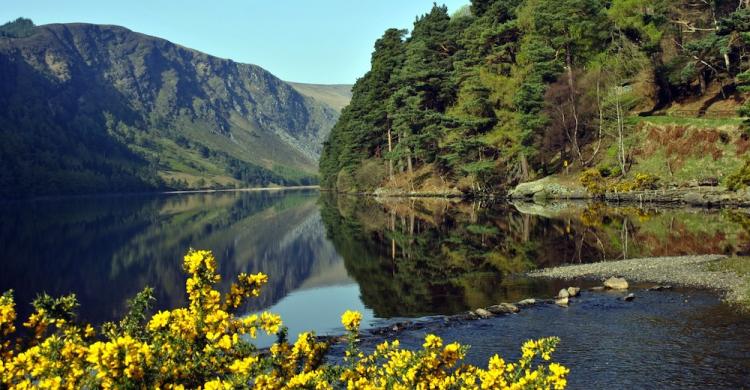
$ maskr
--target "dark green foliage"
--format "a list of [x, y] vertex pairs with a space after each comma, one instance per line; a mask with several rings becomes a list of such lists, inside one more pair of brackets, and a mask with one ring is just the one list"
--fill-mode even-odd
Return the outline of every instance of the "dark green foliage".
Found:
[[75, 294], [71, 294], [55, 298], [45, 293], [41, 293], [32, 303], [32, 305], [36, 311], [44, 313], [49, 319], [62, 320], [69, 322], [76, 320], [77, 315], [76, 311], [79, 305]]
[[[365, 161], [376, 162], [385, 171], [393, 169], [395, 174], [416, 172], [423, 167], [440, 176], [445, 184], [474, 194], [561, 170], [565, 161], [586, 167], [593, 161], [591, 144], [606, 135], [607, 117], [602, 110], [614, 94], [631, 93], [624, 114], [638, 105], [645, 111], [661, 109], [677, 100], [706, 93], [709, 83], [720, 83], [722, 96], [747, 92], [749, 76], [741, 70], [748, 69], [750, 12], [745, 4], [722, 0], [701, 2], [654, 0], [472, 0], [469, 10], [463, 9], [449, 17], [446, 7], [435, 5], [428, 13], [417, 18], [410, 36], [390, 30], [376, 43], [371, 70], [355, 84], [352, 102], [336, 125], [324, 147], [320, 169], [323, 186], [341, 191], [373, 191], [373, 185], [355, 180]], [[634, 89], [637, 83], [655, 82], [656, 95], [645, 97]], [[407, 174], [393, 182], [396, 186], [411, 185], [417, 178]], [[745, 107], [740, 113], [747, 115], [750, 109]]]
[[727, 177], [727, 187], [731, 190], [735, 191], [747, 187], [750, 183], [750, 160], [747, 160], [743, 166], [737, 171]]
[[114, 339], [119, 335], [126, 334], [136, 339], [142, 340], [146, 338], [146, 324], [151, 310], [156, 300], [153, 288], [149, 287], [145, 287], [132, 298], [127, 300], [127, 312], [118, 323], [108, 322], [103, 325], [103, 332], [109, 339]]
[[0, 37], [21, 38], [31, 36], [34, 32], [35, 26], [32, 20], [21, 17], [12, 22], [8, 22], [1, 26], [0, 27]]

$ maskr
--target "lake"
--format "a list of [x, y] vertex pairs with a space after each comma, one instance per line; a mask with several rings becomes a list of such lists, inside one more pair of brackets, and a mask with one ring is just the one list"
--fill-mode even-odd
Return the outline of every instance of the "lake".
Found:
[[[586, 292], [568, 309], [542, 305], [511, 316], [446, 325], [442, 316], [530, 297], [552, 297], [564, 284], [556, 281], [532, 280], [522, 276], [525, 271], [555, 265], [648, 256], [716, 253], [744, 255], [750, 253], [750, 214], [742, 210], [703, 210], [572, 203], [545, 207], [523, 204], [460, 202], [437, 199], [393, 199], [380, 203], [370, 198], [334, 196], [309, 190], [92, 197], [0, 203], [0, 247], [3, 255], [0, 290], [14, 289], [22, 318], [30, 313], [29, 302], [41, 291], [54, 295], [75, 293], [80, 301], [79, 317], [96, 324], [116, 319], [124, 313], [126, 300], [146, 286], [154, 287], [158, 309], [186, 304], [181, 258], [189, 248], [212, 250], [218, 260], [224, 290], [239, 272], [269, 274], [269, 282], [260, 296], [243, 309], [249, 313], [264, 309], [281, 314], [292, 335], [308, 329], [323, 334], [342, 334], [339, 315], [348, 308], [364, 313], [363, 327], [380, 327], [411, 319], [425, 323], [424, 328], [400, 333], [403, 344], [417, 346], [427, 331], [472, 345], [468, 359], [481, 365], [494, 352], [514, 358], [524, 339], [555, 335], [563, 339], [556, 358], [571, 368], [571, 387], [652, 388], [744, 387], [750, 383], [750, 318], [723, 304], [714, 293], [686, 289], [647, 293], [636, 287], [637, 301], [625, 303], [612, 294]], [[579, 281], [583, 287], [594, 285], [593, 281]]]

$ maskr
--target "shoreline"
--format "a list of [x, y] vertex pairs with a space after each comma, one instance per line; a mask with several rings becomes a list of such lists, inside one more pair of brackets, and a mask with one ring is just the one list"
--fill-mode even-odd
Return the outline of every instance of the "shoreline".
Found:
[[240, 188], [218, 189], [188, 190], [160, 191], [134, 192], [108, 193], [75, 194], [67, 195], [41, 196], [37, 197], [13, 199], [0, 199], [0, 204], [8, 204], [20, 202], [39, 201], [48, 201], [78, 199], [101, 198], [112, 198], [128, 196], [152, 196], [207, 193], [234, 192], [252, 192], [275, 191], [298, 190], [320, 190], [320, 186], [316, 185], [310, 186], [267, 187], [250, 187]]
[[750, 190], [746, 188], [734, 191], [720, 185], [702, 185], [697, 182], [688, 186], [679, 187], [675, 186], [625, 192], [608, 192], [601, 194], [593, 194], [581, 185], [559, 177], [548, 176], [541, 179], [519, 184], [506, 194], [507, 199], [540, 203], [551, 201], [578, 200], [603, 201], [610, 203], [667, 204], [686, 206], [697, 206], [706, 208], [730, 206], [739, 207], [750, 207]]
[[[582, 288], [580, 284], [572, 283], [566, 291], [576, 290], [569, 297], [575, 301], [581, 299], [581, 291], [601, 293], [614, 292], [618, 293], [616, 299], [627, 301], [628, 295], [635, 297], [639, 291], [656, 291], [671, 290], [675, 287], [708, 291], [719, 294], [722, 301], [739, 307], [742, 313], [750, 309], [750, 280], [728, 270], [715, 266], [726, 260], [736, 260], [723, 255], [692, 255], [690, 256], [651, 257], [553, 267], [529, 272], [523, 274], [531, 278], [541, 278], [574, 282], [584, 280], [601, 280], [612, 277], [624, 277], [631, 285], [624, 289]], [[452, 315], [432, 315], [416, 318], [410, 318], [390, 324], [370, 328], [363, 331], [361, 337], [366, 338], [379, 339], [397, 337], [401, 332], [418, 330], [432, 326], [445, 326], [511, 315], [540, 306], [568, 307], [568, 299], [560, 303], [557, 296], [529, 297], [516, 302], [501, 302], [488, 307], [480, 307]], [[321, 335], [318, 339], [333, 344], [338, 344], [347, 342], [346, 335], [338, 334]]]
[[640, 258], [553, 267], [529, 272], [527, 275], [532, 278], [542, 278], [563, 280], [584, 279], [603, 279], [613, 277], [623, 277], [629, 281], [641, 283], [656, 283], [711, 290], [720, 293], [726, 302], [743, 306], [747, 309], [750, 304], [750, 278], [741, 274], [725, 264], [731, 261], [737, 261], [750, 262], [750, 259], [730, 258], [724, 255], [693, 255], [689, 256], [657, 257]]
[[602, 196], [587, 195], [567, 196], [548, 196], [542, 197], [520, 196], [513, 196], [507, 193], [471, 194], [435, 193], [421, 193], [417, 192], [401, 193], [390, 193], [386, 194], [374, 192], [341, 192], [320, 188], [320, 192], [338, 195], [366, 197], [388, 199], [412, 199], [427, 198], [461, 200], [485, 200], [529, 203], [540, 205], [567, 201], [584, 202], [599, 202], [608, 204], [643, 205], [658, 205], [678, 207], [692, 207], [704, 209], [731, 207], [742, 208], [750, 208], [750, 196], [729, 191], [717, 191], [707, 195], [693, 195], [696, 193], [686, 190], [660, 190], [638, 191], [623, 193], [608, 193]]
[[510, 202], [517, 201], [542, 205], [561, 201], [602, 202], [612, 204], [669, 205], [680, 207], [716, 208], [731, 207], [745, 208], [750, 206], [750, 190], [746, 189], [735, 191], [731, 191], [723, 187], [713, 186], [704, 186], [677, 188], [667, 188], [626, 192], [610, 192], [600, 195], [591, 194], [580, 188], [568, 188], [555, 183], [545, 183], [543, 179], [539, 181], [519, 184], [516, 188], [506, 192], [480, 193], [458, 193], [454, 191], [432, 192], [404, 191], [383, 191], [379, 189], [365, 192], [342, 192], [321, 187], [319, 191], [338, 195], [359, 196], [378, 198], [435, 198], [469, 200], [501, 200]]
[[320, 189], [320, 186], [316, 185], [311, 185], [309, 186], [294, 186], [272, 187], [250, 187], [242, 188], [220, 189], [187, 190], [168, 191], [164, 191], [153, 193], [154, 194], [163, 194], [167, 195], [180, 194], [207, 193], [230, 192], [251, 192], [274, 191], [296, 190], [305, 189]]

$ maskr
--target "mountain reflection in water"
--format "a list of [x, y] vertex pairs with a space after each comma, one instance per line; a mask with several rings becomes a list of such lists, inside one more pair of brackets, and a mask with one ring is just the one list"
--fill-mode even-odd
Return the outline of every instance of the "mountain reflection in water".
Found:
[[0, 290], [14, 289], [22, 316], [28, 313], [28, 303], [42, 291], [55, 295], [75, 293], [81, 303], [80, 314], [84, 320], [99, 323], [117, 318], [125, 312], [125, 301], [146, 286], [155, 287], [158, 308], [169, 308], [185, 304], [185, 276], [180, 261], [189, 248], [212, 249], [219, 261], [222, 288], [226, 289], [239, 272], [264, 272], [270, 275], [270, 281], [259, 298], [253, 300], [247, 310], [256, 310], [270, 306], [296, 288], [352, 282], [347, 276], [341, 260], [325, 237], [317, 203], [318, 191], [286, 192], [238, 192], [207, 194], [185, 194], [165, 196], [127, 196], [66, 199], [5, 204], [0, 207], [0, 245], [3, 249], [3, 271], [0, 275]]

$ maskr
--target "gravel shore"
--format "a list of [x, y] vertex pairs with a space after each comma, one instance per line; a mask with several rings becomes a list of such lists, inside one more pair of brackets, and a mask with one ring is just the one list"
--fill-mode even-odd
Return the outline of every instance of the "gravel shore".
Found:
[[732, 302], [741, 302], [747, 300], [748, 290], [748, 281], [735, 273], [725, 271], [711, 270], [709, 264], [727, 257], [720, 255], [700, 255], [694, 256], [648, 258], [632, 259], [555, 267], [531, 272], [528, 276], [535, 277], [561, 279], [588, 278], [606, 278], [614, 276], [625, 277], [628, 281], [639, 282], [648, 282], [716, 290], [725, 294], [725, 300]]

